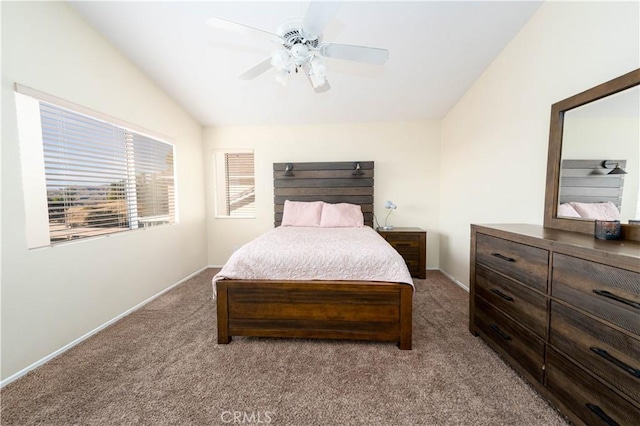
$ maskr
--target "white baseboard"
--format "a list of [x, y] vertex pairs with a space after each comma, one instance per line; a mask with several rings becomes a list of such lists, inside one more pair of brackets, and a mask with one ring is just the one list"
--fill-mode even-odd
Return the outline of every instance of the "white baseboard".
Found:
[[42, 365], [90, 337], [128, 315], [177, 286], [203, 271], [211, 267], [212, 266], [206, 266], [191, 274], [142, 302], [138, 304], [112, 319], [92, 330], [41, 359], [5, 379], [0, 382], [0, 388], [5, 386], [23, 376], [29, 372]]
[[470, 291], [468, 287], [461, 282], [445, 271], [441, 269], [439, 269], [435, 268], [438, 270], [450, 279], [456, 284], [463, 289], [468, 292]]

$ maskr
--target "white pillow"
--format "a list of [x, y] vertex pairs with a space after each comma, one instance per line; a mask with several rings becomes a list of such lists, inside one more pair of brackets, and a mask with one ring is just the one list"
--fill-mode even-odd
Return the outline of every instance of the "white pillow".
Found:
[[592, 203], [570, 202], [570, 204], [582, 218], [586, 218], [600, 220], [620, 220], [620, 213], [616, 206], [612, 202]]
[[563, 203], [558, 206], [557, 216], [562, 217], [568, 217], [579, 218], [581, 217], [579, 213], [573, 208], [571, 204], [567, 203]]
[[333, 204], [325, 203], [323, 204], [320, 225], [322, 227], [364, 227], [364, 219], [361, 206], [352, 204], [344, 203]]
[[322, 201], [310, 202], [298, 202], [285, 200], [281, 226], [317, 227], [319, 228], [322, 211], [323, 203]]

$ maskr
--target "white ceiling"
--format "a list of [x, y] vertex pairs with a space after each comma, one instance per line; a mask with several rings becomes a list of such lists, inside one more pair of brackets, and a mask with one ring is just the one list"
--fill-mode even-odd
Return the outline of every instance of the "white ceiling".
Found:
[[316, 95], [303, 74], [293, 75], [286, 88], [276, 83], [273, 69], [251, 81], [239, 80], [238, 76], [267, 57], [277, 46], [267, 40], [258, 39], [205, 26], [205, 19], [217, 16], [273, 32], [286, 19], [303, 16], [309, 2], [201, 2], [138, 2], [72, 2], [73, 7], [114, 46], [134, 63], [203, 125], [219, 126], [228, 125], [297, 124], [436, 119], [442, 118], [535, 12], [542, 2], [508, 1], [387, 2], [373, 1], [345, 2], [324, 32], [323, 41], [386, 48], [391, 53], [388, 61], [383, 67], [328, 58], [328, 77], [332, 90]]

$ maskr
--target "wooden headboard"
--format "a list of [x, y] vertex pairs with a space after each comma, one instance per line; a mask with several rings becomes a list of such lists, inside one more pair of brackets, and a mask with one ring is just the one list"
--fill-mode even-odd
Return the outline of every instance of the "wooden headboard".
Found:
[[[353, 161], [349, 162], [303, 162], [273, 163], [274, 188], [275, 226], [281, 226], [283, 208], [285, 200], [296, 201], [322, 201], [330, 203], [348, 203], [360, 205], [363, 211], [365, 225], [373, 227], [374, 161]], [[285, 176], [285, 171], [287, 164], [294, 166], [290, 171], [291, 176]], [[359, 170], [356, 169], [359, 164]]]
[[[622, 194], [624, 182], [624, 175], [607, 175], [612, 170], [602, 167], [603, 160], [567, 160], [562, 161], [559, 190], [559, 203], [564, 203], [572, 201], [589, 203], [611, 201], [620, 210], [622, 199]], [[626, 166], [626, 160], [608, 160], [612, 163], [618, 163], [623, 170]]]

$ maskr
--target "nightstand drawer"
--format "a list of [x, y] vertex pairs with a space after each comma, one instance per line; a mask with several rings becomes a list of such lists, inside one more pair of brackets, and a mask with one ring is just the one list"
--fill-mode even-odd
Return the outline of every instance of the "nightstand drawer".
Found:
[[388, 233], [384, 235], [386, 239], [390, 244], [397, 243], [406, 244], [410, 245], [414, 247], [419, 247], [420, 235], [413, 233], [398, 233], [394, 234]]
[[398, 251], [406, 260], [411, 257], [417, 260], [419, 259], [420, 249], [420, 241], [417, 235], [415, 239], [407, 239], [407, 237], [415, 237], [412, 235], [403, 236], [401, 235], [390, 235], [386, 238], [388, 243]]
[[501, 349], [503, 353], [508, 355], [539, 382], [543, 380], [543, 370], [544, 342], [538, 338], [534, 334], [510, 319], [496, 308], [477, 295], [475, 301], [476, 309], [474, 313], [475, 323], [478, 328], [486, 337], [489, 343]]
[[395, 228], [390, 230], [378, 229], [379, 234], [402, 256], [412, 276], [425, 279], [426, 275], [426, 232], [418, 228]]
[[561, 254], [555, 253], [553, 259], [552, 286], [552, 296], [567, 302], [581, 309], [632, 332], [640, 336], [640, 274], [630, 271], [577, 258]]
[[527, 287], [489, 270], [477, 264], [476, 271], [476, 294], [480, 296], [506, 313], [541, 337], [546, 337], [547, 331], [546, 317], [547, 299], [544, 295], [534, 292]]
[[395, 245], [391, 244], [402, 256], [405, 260], [419, 260], [420, 254], [420, 253], [419, 249], [410, 248], [404, 247], [396, 247]]
[[547, 291], [547, 279], [549, 260], [549, 252], [546, 250], [507, 240], [478, 233], [476, 238], [476, 261], [492, 269], [505, 274], [514, 279], [533, 288], [543, 292]]
[[420, 275], [420, 264], [419, 260], [409, 260], [405, 259], [405, 262], [409, 271], [411, 275], [415, 277]]
[[600, 377], [608, 383], [640, 402], [640, 341], [563, 305], [552, 301], [551, 311], [550, 344], [574, 359], [587, 369]]
[[547, 352], [547, 388], [557, 397], [576, 415], [588, 425], [640, 425], [640, 410], [615, 392], [595, 379], [554, 350], [549, 348]]

